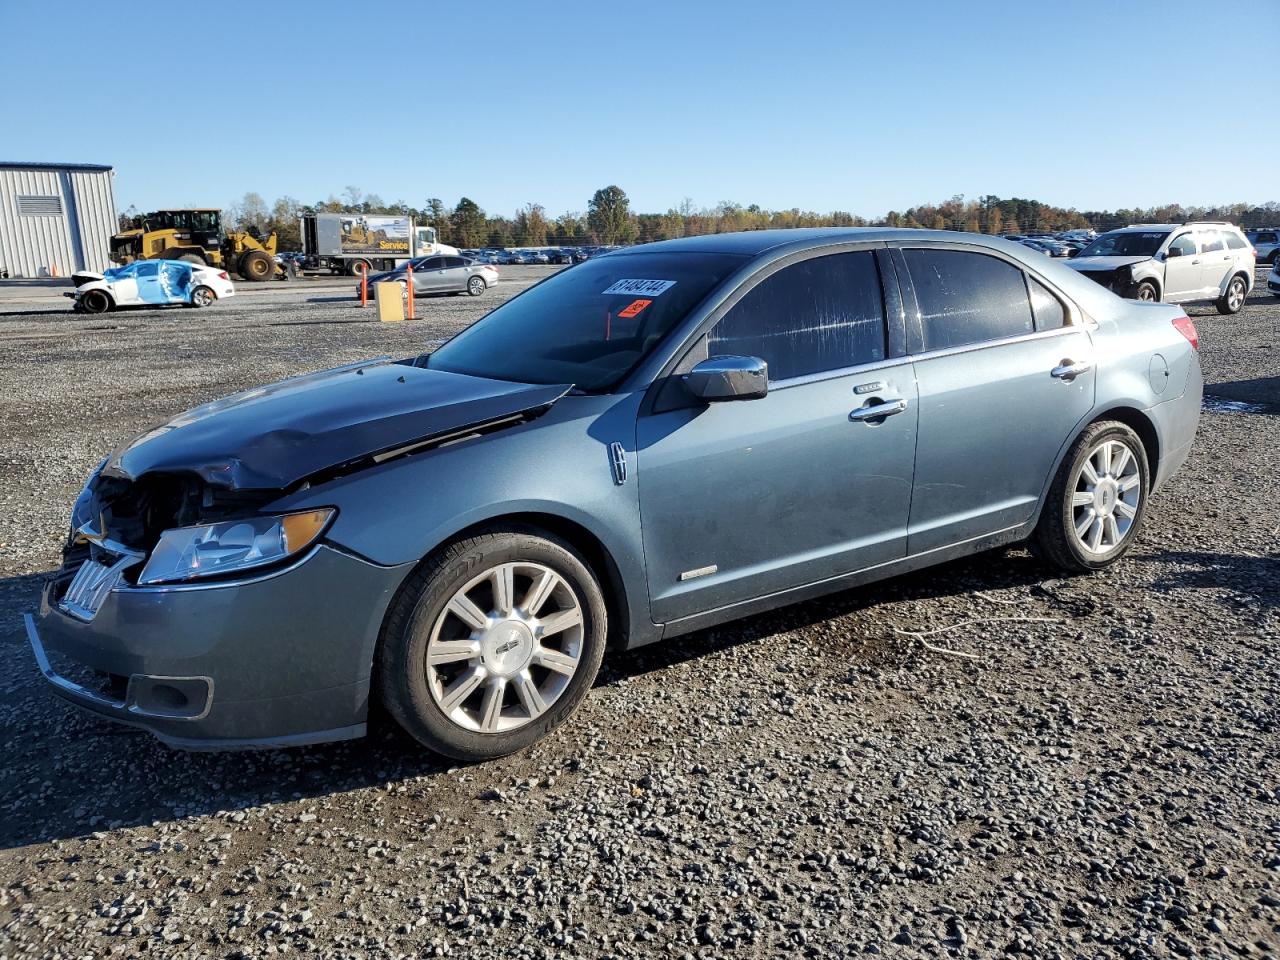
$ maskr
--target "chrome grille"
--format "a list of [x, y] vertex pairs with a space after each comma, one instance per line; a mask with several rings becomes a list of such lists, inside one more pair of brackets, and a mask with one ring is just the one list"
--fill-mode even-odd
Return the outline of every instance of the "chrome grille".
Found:
[[87, 621], [92, 620], [101, 607], [107, 596], [119, 583], [124, 571], [142, 559], [137, 555], [127, 553], [108, 565], [93, 559], [86, 560], [73, 577], [58, 605], [65, 612], [79, 619]]

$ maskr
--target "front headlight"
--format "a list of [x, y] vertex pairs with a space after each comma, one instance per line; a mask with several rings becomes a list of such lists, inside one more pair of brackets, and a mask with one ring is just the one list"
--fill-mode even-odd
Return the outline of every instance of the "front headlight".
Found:
[[246, 570], [274, 563], [296, 554], [314, 542], [325, 529], [336, 512], [330, 507], [300, 513], [249, 518], [166, 530], [152, 551], [138, 579], [138, 585], [178, 582]]

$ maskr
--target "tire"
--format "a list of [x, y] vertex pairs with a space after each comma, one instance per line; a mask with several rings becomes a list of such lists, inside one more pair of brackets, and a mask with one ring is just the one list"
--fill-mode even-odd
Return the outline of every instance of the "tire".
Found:
[[1158, 301], [1160, 299], [1158, 290], [1153, 282], [1149, 281], [1143, 281], [1137, 285], [1134, 295], [1134, 299], [1141, 301], [1148, 302]]
[[191, 307], [198, 308], [206, 307], [213, 304], [217, 298], [213, 290], [209, 287], [201, 284], [192, 291]]
[[362, 271], [367, 272], [371, 272], [371, 268], [369, 262], [365, 260], [355, 260], [347, 263], [347, 273], [352, 276], [359, 278]]
[[483, 294], [487, 288], [487, 283], [481, 276], [472, 276], [467, 283], [467, 293], [472, 296], [479, 296]]
[[1278, 248], [1272, 251], [1267, 260], [1268, 263], [1273, 266], [1280, 262], [1280, 246]]
[[[396, 721], [419, 742], [446, 757], [469, 762], [502, 757], [530, 746], [564, 722], [589, 691], [603, 658], [607, 629], [606, 606], [596, 577], [570, 545], [543, 531], [523, 526], [483, 532], [443, 547], [428, 557], [402, 588], [384, 625], [376, 671], [382, 701]], [[550, 584], [528, 613], [520, 609], [537, 583]], [[555, 617], [566, 626], [546, 636], [538, 631]], [[547, 654], [554, 656], [553, 669], [540, 664]], [[470, 620], [461, 619], [456, 609], [467, 610]], [[459, 595], [472, 602], [470, 608], [458, 602]], [[503, 608], [511, 612], [505, 618], [494, 614]], [[495, 582], [506, 583], [505, 592], [495, 588]], [[438, 660], [428, 663], [429, 649]], [[511, 571], [508, 580], [499, 571]]]
[[[1130, 427], [1117, 421], [1099, 421], [1088, 426], [1069, 450], [1050, 489], [1032, 541], [1038, 555], [1066, 572], [1079, 573], [1103, 569], [1123, 557], [1136, 541], [1144, 517], [1150, 486], [1148, 459], [1142, 441]], [[1100, 480], [1120, 483], [1090, 484], [1085, 469], [1087, 463]], [[1077, 493], [1082, 498], [1092, 492], [1095, 501], [1076, 505]], [[1098, 468], [1109, 461], [1108, 472], [1100, 475]], [[1129, 455], [1122, 459], [1118, 447], [1123, 447]]]
[[1244, 305], [1248, 292], [1246, 279], [1242, 276], [1236, 275], [1229, 281], [1226, 291], [1215, 303], [1216, 308], [1219, 313], [1225, 315], [1232, 315], [1238, 313]]
[[92, 290], [83, 295], [80, 299], [79, 304], [84, 313], [99, 314], [109, 311], [113, 305], [112, 298], [103, 290]]
[[262, 250], [250, 250], [243, 255], [239, 262], [238, 272], [242, 278], [248, 281], [259, 282], [267, 281], [273, 277], [275, 272], [275, 265], [273, 259]]

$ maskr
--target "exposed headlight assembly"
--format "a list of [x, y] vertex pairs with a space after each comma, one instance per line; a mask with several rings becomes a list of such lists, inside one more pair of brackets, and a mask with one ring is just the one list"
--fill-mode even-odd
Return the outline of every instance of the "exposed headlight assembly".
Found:
[[275, 563], [299, 553], [317, 540], [336, 512], [332, 507], [297, 513], [257, 517], [165, 530], [150, 555], [137, 581], [141, 585], [181, 582], [251, 569]]
[[108, 461], [109, 457], [102, 460], [89, 475], [73, 506], [71, 515], [69, 539], [74, 542], [77, 538], [79, 530], [98, 518], [91, 513], [91, 509], [93, 501], [93, 488], [101, 472]]

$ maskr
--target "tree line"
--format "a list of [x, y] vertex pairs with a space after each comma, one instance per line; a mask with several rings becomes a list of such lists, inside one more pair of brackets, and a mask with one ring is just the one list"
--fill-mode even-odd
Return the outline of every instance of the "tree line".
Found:
[[[350, 185], [340, 195], [306, 205], [287, 195], [268, 205], [259, 194], [250, 192], [224, 212], [226, 228], [278, 233], [280, 250], [301, 250], [299, 215], [317, 213], [380, 214], [406, 216], [435, 228], [439, 241], [464, 248], [627, 244], [717, 233], [776, 228], [837, 226], [882, 226], [958, 230], [989, 234], [1050, 232], [1089, 228], [1102, 231], [1131, 223], [1184, 221], [1193, 219], [1226, 220], [1245, 228], [1280, 224], [1280, 202], [1203, 207], [1174, 204], [1149, 208], [1126, 208], [1109, 211], [1080, 211], [1020, 198], [1000, 198], [991, 194], [970, 200], [958, 195], [942, 203], [916, 206], [871, 220], [845, 211], [768, 210], [755, 204], [745, 206], [727, 201], [710, 208], [698, 207], [689, 199], [663, 213], [636, 213], [622, 188], [612, 184], [594, 192], [584, 212], [566, 212], [552, 218], [541, 204], [529, 203], [510, 216], [488, 214], [473, 200], [464, 196], [450, 208], [440, 198], [430, 198], [419, 208], [400, 201], [390, 203]], [[132, 208], [120, 217], [122, 228], [136, 221], [137, 211]]]

